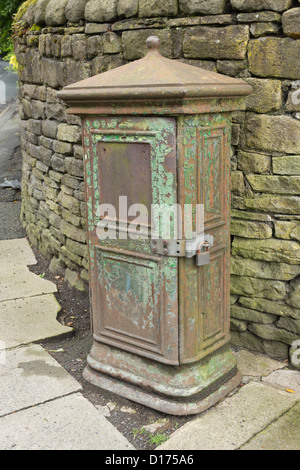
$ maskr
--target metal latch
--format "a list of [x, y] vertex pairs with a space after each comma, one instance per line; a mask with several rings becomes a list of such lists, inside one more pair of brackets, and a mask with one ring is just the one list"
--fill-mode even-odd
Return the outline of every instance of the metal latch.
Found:
[[181, 257], [192, 258], [196, 255], [196, 266], [202, 266], [210, 263], [210, 249], [213, 245], [213, 236], [208, 234], [206, 235], [200, 235], [193, 239], [189, 240], [169, 240], [155, 239], [151, 240], [151, 249], [154, 254], [157, 254], [172, 257]]

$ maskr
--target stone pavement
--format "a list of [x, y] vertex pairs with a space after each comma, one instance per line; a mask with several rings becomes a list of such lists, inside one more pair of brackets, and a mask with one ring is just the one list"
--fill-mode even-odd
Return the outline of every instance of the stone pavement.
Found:
[[[134, 450], [134, 448], [91, 402], [83, 397], [80, 384], [39, 345], [44, 339], [73, 333], [71, 329], [61, 325], [56, 319], [60, 307], [55, 298], [56, 286], [49, 282], [31, 273], [27, 267], [37, 262], [26, 239], [0, 241], [0, 347], [0, 450], [14, 449], [35, 450]], [[190, 421], [171, 436], [158, 450], [229, 450], [233, 449], [300, 450], [300, 372], [288, 370], [288, 364], [242, 350], [237, 353], [238, 363], [243, 376], [244, 385], [214, 407]]]
[[125, 438], [81, 393], [81, 385], [40, 346], [32, 343], [40, 342], [44, 339], [72, 333], [72, 329], [62, 325], [56, 320], [60, 307], [54, 295], [56, 288], [54, 284], [30, 272], [27, 266], [35, 264], [36, 260], [26, 239], [0, 241], [0, 398], [0, 450], [32, 450], [128, 450], [133, 448]]
[[237, 355], [239, 368], [242, 373], [244, 385], [221, 402], [194, 420], [188, 423], [173, 434], [170, 439], [157, 449], [162, 450], [244, 450], [300, 450], [300, 372], [288, 369], [287, 364], [245, 351], [239, 351]]

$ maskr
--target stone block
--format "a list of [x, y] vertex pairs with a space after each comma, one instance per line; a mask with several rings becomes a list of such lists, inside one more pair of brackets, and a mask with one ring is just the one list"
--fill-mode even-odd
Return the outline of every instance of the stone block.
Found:
[[109, 31], [111, 28], [111, 24], [107, 23], [103, 24], [95, 23], [87, 23], [85, 29], [85, 34], [100, 34]]
[[237, 258], [232, 256], [231, 259], [231, 273], [235, 275], [267, 279], [272, 279], [276, 280], [289, 281], [293, 279], [300, 274], [300, 266], [296, 265], [290, 265], [286, 263], [270, 262], [262, 260], [257, 260], [241, 258]]
[[50, 1], [46, 7], [45, 17], [45, 21], [48, 26], [58, 26], [63, 25], [65, 24], [67, 20], [65, 14], [65, 9], [69, 0], [60, 0], [59, 2], [56, 0], [50, 0]]
[[248, 113], [245, 122], [245, 131], [241, 137], [241, 142], [243, 150], [248, 150], [252, 149], [264, 151], [268, 153], [277, 152], [291, 154], [300, 154], [300, 122], [288, 116], [275, 116], [254, 114]]
[[298, 309], [300, 309], [300, 278], [298, 278], [291, 282], [290, 287], [291, 285], [291, 290], [288, 295], [288, 297], [286, 301], [287, 304]]
[[268, 314], [253, 310], [234, 305], [235, 306], [231, 306], [231, 314], [233, 318], [244, 321], [249, 322], [264, 324], [269, 324], [273, 323], [277, 320], [277, 316], [275, 315]]
[[211, 15], [216, 15], [224, 13], [225, 11], [226, 0], [210, 0], [208, 3], [207, 0], [179, 0], [180, 10], [183, 14], [188, 15], [200, 14]]
[[117, 11], [118, 17], [123, 18], [130, 18], [138, 15], [139, 1], [140, 0], [119, 0], [118, 3], [117, 7]]
[[274, 223], [275, 229], [275, 235], [277, 238], [288, 239], [292, 239], [300, 241], [300, 221], [294, 221], [290, 222], [286, 221], [277, 221]]
[[78, 81], [80, 81], [90, 77], [91, 75], [91, 66], [90, 62], [81, 60], [82, 61], [76, 61], [71, 59], [67, 59], [65, 64], [66, 68], [66, 84], [69, 85], [74, 83]]
[[67, 209], [62, 209], [62, 218], [68, 223], [74, 226], [75, 227], [80, 227], [81, 225], [81, 221], [80, 217], [74, 214]]
[[83, 172], [84, 174], [83, 165], [83, 161], [74, 158], [68, 157], [66, 159], [65, 157], [66, 170], [68, 174], [74, 176], [78, 177], [83, 178]]
[[248, 67], [248, 63], [247, 60], [218, 60], [217, 63], [217, 71], [222, 74], [234, 77], [241, 76], [246, 72]]
[[263, 353], [265, 352], [264, 350], [263, 341], [262, 339], [253, 334], [248, 331], [244, 332], [240, 332], [232, 330], [231, 333], [231, 344], [237, 347], [247, 348], [247, 350]]
[[294, 333], [296, 333], [300, 335], [300, 320], [297, 320], [286, 317], [282, 317], [284, 318], [280, 318], [278, 322], [276, 324], [277, 327], [281, 329], [285, 329]]
[[87, 55], [87, 43], [86, 36], [83, 34], [75, 34], [73, 35], [72, 36], [72, 48], [73, 58], [76, 60], [82, 61], [86, 59]]
[[176, 16], [178, 12], [178, 0], [164, 0], [163, 2], [160, 0], [139, 0], [139, 17], [143, 18], [144, 17], [149, 18], [149, 17], [172, 16]]
[[73, 253], [81, 257], [87, 258], [88, 256], [88, 252], [87, 245], [79, 243], [73, 240], [69, 239], [67, 239], [66, 244], [67, 248]]
[[158, 35], [160, 39], [161, 43], [161, 53], [165, 56], [169, 58], [173, 58], [174, 52], [173, 36], [172, 31], [164, 30], [154, 30], [142, 29], [144, 30], [128, 31], [123, 32], [122, 36], [124, 59], [129, 60], [134, 60], [139, 59], [143, 57], [147, 54], [148, 50], [146, 44], [147, 38], [151, 35]]
[[60, 172], [64, 172], [65, 170], [65, 164], [63, 155], [61, 156], [57, 154], [54, 154], [51, 159], [51, 165], [53, 169]]
[[300, 197], [294, 196], [273, 196], [268, 195], [266, 196], [261, 196], [253, 198], [233, 198], [233, 207], [238, 209], [260, 211], [271, 213], [280, 214], [294, 214], [299, 215], [300, 211]]
[[[75, 264], [79, 266], [81, 266], [81, 257], [79, 257], [76, 255], [72, 253], [64, 246], [61, 249], [61, 253], [64, 257], [69, 259], [70, 260]], [[79, 278], [79, 274], [77, 271], [77, 279]], [[67, 281], [66, 278], [65, 280]], [[74, 287], [73, 285], [72, 287]], [[66, 276], [66, 273], [65, 274]]]
[[65, 35], [62, 39], [61, 44], [61, 53], [62, 57], [71, 57], [72, 55], [72, 36]]
[[86, 287], [84, 283], [79, 277], [79, 275], [77, 271], [73, 271], [68, 268], [67, 267], [65, 274], [65, 280], [70, 286], [75, 288], [80, 291], [83, 291], [83, 293], [86, 289]]
[[86, 5], [88, 0], [68, 0], [65, 11], [65, 15], [67, 20], [73, 23], [78, 23], [79, 21], [84, 19], [84, 14]]
[[278, 329], [275, 325], [265, 325], [253, 323], [248, 326], [249, 331], [262, 338], [268, 340], [282, 342], [287, 344], [292, 345], [294, 341], [295, 341], [300, 337], [295, 334], [282, 329]]
[[70, 238], [81, 243], [86, 243], [86, 231], [77, 227], [74, 226], [68, 223], [64, 220], [62, 220], [61, 225], [61, 230], [64, 235], [68, 238]]
[[230, 320], [230, 329], [233, 331], [241, 331], [245, 332], [247, 329], [247, 322], [242, 321], [231, 317]]
[[59, 124], [58, 126], [57, 139], [62, 141], [65, 142], [73, 143], [77, 143], [81, 142], [81, 137], [82, 139], [81, 133], [81, 129], [77, 126], [73, 126], [65, 124]]
[[58, 124], [54, 121], [51, 121], [47, 119], [46, 120], [42, 122], [42, 131], [44, 135], [44, 136], [49, 137], [52, 139], [56, 139], [57, 133]]
[[57, 201], [62, 205], [62, 206], [75, 215], [80, 213], [80, 202], [75, 198], [69, 195], [62, 192], [59, 193]]
[[116, 33], [110, 32], [108, 32], [103, 35], [103, 50], [104, 54], [116, 54], [122, 52], [122, 44], [121, 39]]
[[81, 179], [73, 177], [73, 176], [66, 174], [65, 174], [62, 179], [62, 184], [73, 189], [79, 188], [80, 185], [82, 181], [81, 180]]
[[271, 34], [278, 34], [280, 31], [280, 25], [275, 23], [269, 22], [260, 22], [258, 23], [252, 23], [250, 27], [250, 31], [252, 35], [256, 38], [267, 36]]
[[34, 23], [38, 25], [44, 25], [45, 23], [45, 15], [47, 6], [50, 1], [51, 0], [38, 0], [37, 5], [36, 3], [35, 10]]
[[289, 92], [289, 93], [286, 105], [286, 110], [289, 112], [299, 112], [300, 110], [300, 82], [295, 82], [295, 89]]
[[247, 221], [232, 219], [231, 224], [231, 234], [233, 235], [240, 236], [248, 238], [266, 239], [272, 237], [272, 229], [267, 223], [259, 222]]
[[85, 18], [87, 21], [103, 23], [113, 21], [117, 19], [117, 0], [88, 0], [85, 10]]
[[273, 172], [274, 174], [285, 175], [300, 175], [300, 155], [294, 155], [292, 156], [273, 157], [272, 161], [273, 167]]
[[300, 79], [300, 63], [298, 59], [300, 55], [300, 41], [296, 41], [290, 38], [280, 38], [266, 37], [264, 38], [250, 40], [248, 48], [249, 68], [250, 72], [254, 75], [262, 77], [272, 77], [292, 79]]
[[250, 174], [246, 176], [246, 177], [251, 186], [254, 191], [281, 194], [292, 194], [296, 195], [300, 193], [300, 176], [290, 176], [256, 175]]
[[56, 61], [52, 59], [42, 58], [41, 63], [41, 75], [43, 83], [53, 88], [59, 88], [65, 86], [66, 82], [65, 73], [66, 67], [64, 62]]
[[247, 173], [257, 173], [261, 174], [265, 173], [269, 173], [271, 169], [271, 156], [258, 153], [239, 151], [237, 157], [238, 169], [243, 171]]
[[231, 217], [234, 218], [245, 220], [252, 220], [259, 221], [272, 222], [272, 217], [269, 215], [262, 213], [250, 212], [233, 209], [231, 212]]
[[262, 22], [266, 22], [281, 23], [281, 18], [282, 18], [281, 14], [276, 12], [270, 11], [260, 11], [262, 12], [248, 13], [241, 13], [237, 15], [237, 18], [238, 22], [247, 23], [248, 23], [255, 22], [253, 23]]
[[183, 48], [184, 56], [189, 58], [210, 59], [245, 59], [247, 50], [247, 46], [249, 38], [249, 27], [242, 25], [234, 25], [222, 28], [198, 27], [190, 28], [185, 31], [183, 42]]
[[92, 62], [92, 75], [96, 75], [123, 65], [123, 59], [121, 54], [114, 54], [112, 55], [100, 56], [95, 58]]
[[231, 278], [231, 294], [237, 295], [248, 296], [254, 296], [260, 298], [265, 298], [271, 300], [281, 300], [285, 298], [286, 294], [286, 285], [284, 282], [278, 281], [258, 279], [249, 277], [244, 277], [232, 275]]
[[233, 171], [231, 174], [231, 189], [233, 193], [242, 194], [243, 194], [244, 190], [245, 190], [244, 177], [242, 172], [238, 171]]
[[300, 8], [294, 8], [285, 12], [284, 13], [282, 17], [282, 25], [284, 34], [293, 38], [300, 38]]
[[101, 36], [91, 36], [93, 37], [88, 37], [87, 42], [87, 56], [89, 59], [93, 59], [95, 57], [100, 56], [103, 51], [103, 37]]
[[282, 301], [276, 301], [276, 302], [260, 298], [255, 298], [239, 297], [239, 303], [244, 306], [251, 309], [258, 310], [262, 312], [269, 313], [280, 316], [285, 317], [290, 317], [300, 321], [300, 309], [294, 308], [288, 305]]
[[293, 0], [230, 0], [231, 4], [233, 8], [242, 11], [248, 11], [250, 12], [255, 11], [268, 10], [280, 12], [284, 11], [291, 7]]
[[233, 240], [232, 251], [233, 256], [241, 256], [245, 258], [255, 259], [267, 261], [273, 261], [281, 263], [295, 264], [299, 264], [300, 260], [300, 244], [295, 241], [291, 241], [275, 239], [259, 240], [254, 240], [243, 238], [236, 238]]
[[281, 109], [282, 105], [282, 96], [281, 81], [277, 80], [270, 80], [251, 78], [245, 80], [253, 87], [254, 93], [246, 98], [246, 110], [258, 113], [262, 113], [262, 114], [276, 111]]

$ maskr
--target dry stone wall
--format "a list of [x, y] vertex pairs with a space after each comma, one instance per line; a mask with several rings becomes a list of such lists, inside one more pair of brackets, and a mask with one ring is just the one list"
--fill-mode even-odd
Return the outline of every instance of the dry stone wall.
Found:
[[31, 0], [16, 41], [16, 48], [20, 69], [20, 92], [22, 127], [23, 169], [23, 197], [22, 220], [31, 241], [46, 255], [52, 257], [51, 268], [66, 275], [67, 281], [83, 290], [88, 279], [88, 262], [86, 244], [84, 190], [80, 121], [76, 116], [66, 115], [66, 107], [56, 96], [57, 91], [66, 85], [105, 71], [141, 57], [145, 54], [145, 39], [154, 33], [161, 38], [163, 55], [204, 68], [247, 80], [254, 87], [254, 94], [247, 99], [245, 112], [236, 113], [234, 117], [232, 147], [232, 339], [234, 344], [281, 358], [287, 358], [290, 347], [300, 336], [300, 91], [300, 2], [294, 0]]

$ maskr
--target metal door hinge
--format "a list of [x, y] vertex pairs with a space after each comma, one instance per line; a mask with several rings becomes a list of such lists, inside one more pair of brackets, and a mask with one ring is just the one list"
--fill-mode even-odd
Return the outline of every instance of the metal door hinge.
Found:
[[208, 234], [199, 236], [191, 240], [169, 240], [155, 239], [151, 240], [151, 249], [154, 254], [156, 254], [173, 257], [179, 257], [192, 258], [197, 255], [196, 264], [199, 266], [210, 263], [210, 249], [213, 245], [213, 236]]

